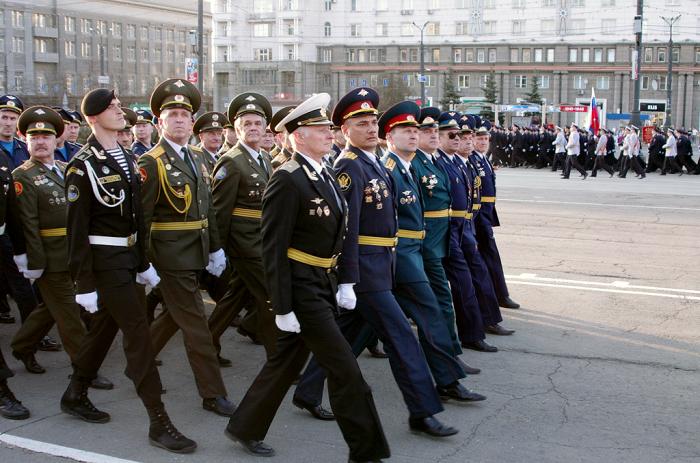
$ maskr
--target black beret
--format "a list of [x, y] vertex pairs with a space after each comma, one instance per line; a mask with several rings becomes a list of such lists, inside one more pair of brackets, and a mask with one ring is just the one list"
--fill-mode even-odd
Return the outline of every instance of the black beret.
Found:
[[91, 91], [84, 96], [81, 105], [81, 110], [84, 115], [89, 116], [93, 116], [98, 115], [105, 111], [116, 97], [115, 91], [113, 90], [103, 88], [99, 88]]
[[245, 92], [236, 96], [229, 105], [227, 115], [230, 122], [245, 114], [257, 114], [261, 116], [268, 122], [272, 116], [272, 107], [266, 97], [260, 94], [252, 92]]
[[13, 111], [19, 114], [23, 111], [24, 107], [22, 101], [17, 97], [13, 95], [4, 95], [0, 96], [0, 110], [8, 110]]
[[222, 130], [224, 126], [229, 122], [226, 117], [223, 113], [217, 112], [207, 112], [198, 117], [195, 122], [193, 128], [193, 133], [198, 134], [205, 131], [212, 130]]
[[46, 106], [34, 106], [29, 108], [21, 114], [18, 120], [17, 127], [19, 132], [24, 135], [36, 133], [48, 133], [60, 137], [64, 130], [64, 122], [61, 116], [54, 110]]
[[174, 78], [162, 82], [154, 89], [150, 99], [150, 107], [152, 112], [156, 117], [160, 117], [161, 111], [170, 108], [183, 108], [188, 110], [192, 113], [196, 113], [199, 109], [201, 104], [201, 95], [197, 87], [185, 79], [180, 79]]

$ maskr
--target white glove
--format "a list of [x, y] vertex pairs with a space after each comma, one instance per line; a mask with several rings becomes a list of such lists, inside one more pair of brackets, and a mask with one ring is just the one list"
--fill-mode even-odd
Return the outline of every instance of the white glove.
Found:
[[19, 271], [19, 272], [23, 272], [28, 269], [27, 268], [28, 264], [27, 254], [25, 253], [26, 254], [17, 255], [13, 256], [13, 259]]
[[137, 273], [136, 279], [136, 283], [152, 287], [154, 287], [158, 285], [161, 280], [152, 264], [149, 264], [148, 269], [141, 273]]
[[349, 310], [355, 309], [357, 299], [353, 289], [354, 283], [348, 284], [339, 284], [336, 296], [337, 303], [339, 307]]
[[41, 277], [44, 271], [44, 269], [36, 269], [32, 270], [26, 269], [22, 272], [25, 278], [31, 280], [35, 280]]
[[226, 267], [226, 257], [222, 248], [218, 250], [209, 254], [209, 262], [207, 266], [206, 265], [206, 270], [211, 274], [218, 277], [222, 274]]
[[276, 315], [275, 322], [278, 328], [283, 331], [289, 332], [300, 333], [300, 325], [293, 311], [287, 314], [283, 315]]
[[75, 298], [76, 302], [84, 308], [88, 312], [92, 314], [96, 313], [98, 311], [98, 307], [97, 303], [98, 299], [97, 293], [94, 291], [90, 293], [80, 294], [76, 294]]

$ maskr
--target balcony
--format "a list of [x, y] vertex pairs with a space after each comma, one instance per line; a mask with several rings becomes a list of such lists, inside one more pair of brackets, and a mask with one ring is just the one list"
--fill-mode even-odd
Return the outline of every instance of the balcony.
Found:
[[38, 52], [34, 54], [34, 62], [45, 63], [59, 63], [59, 56], [57, 52], [42, 53]]
[[33, 26], [33, 36], [37, 37], [58, 38], [58, 29], [54, 27], [43, 27]]
[[276, 13], [274, 12], [263, 12], [261, 13], [252, 13], [248, 15], [248, 21], [251, 22], [268, 21], [276, 19]]

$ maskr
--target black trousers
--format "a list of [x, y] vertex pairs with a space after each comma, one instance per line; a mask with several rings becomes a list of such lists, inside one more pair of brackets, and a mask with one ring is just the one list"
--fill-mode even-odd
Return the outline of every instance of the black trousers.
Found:
[[127, 364], [125, 373], [134, 383], [137, 393], [146, 407], [158, 406], [162, 403], [160, 398], [162, 389], [160, 377], [155, 364], [155, 358], [145, 309], [141, 302], [135, 279], [135, 271], [126, 269], [114, 269], [114, 270], [94, 272], [98, 296], [99, 311], [93, 315], [90, 328], [73, 361], [74, 374], [77, 379], [87, 382], [94, 380], [112, 344], [118, 330], [123, 332], [123, 346]]
[[0, 290], [4, 289], [0, 297], [5, 299], [8, 294], [16, 301], [22, 322], [24, 322], [31, 312], [37, 305], [37, 300], [30, 283], [19, 271], [13, 260], [13, 248], [9, 236], [5, 233], [0, 236], [0, 280], [4, 280], [0, 286]]
[[663, 163], [662, 174], [666, 174], [670, 170], [672, 173], [676, 171], [682, 172], [682, 167], [678, 163], [675, 156], [666, 156]]
[[607, 164], [606, 160], [604, 155], [597, 155], [594, 162], [591, 176], [596, 178], [598, 169], [602, 169], [609, 173], [612, 176], [614, 172], [613, 168]]
[[553, 158], [552, 165], [552, 171], [556, 171], [560, 166], [563, 169], [566, 163], [566, 153], [562, 152], [558, 153], [555, 153]]
[[636, 175], [642, 175], [645, 171], [644, 167], [643, 167], [640, 159], [639, 156], [631, 156], [630, 159], [629, 164]]
[[0, 349], [0, 382], [4, 381], [9, 378], [14, 376], [13, 372], [9, 367], [6, 362], [1, 348]]
[[573, 167], [580, 172], [581, 176], [586, 175], [586, 171], [581, 165], [578, 160], [578, 155], [567, 155], [563, 173], [565, 178], [569, 178], [572, 166]]
[[243, 440], [263, 440], [266, 435], [280, 405], [291, 385], [303, 368], [312, 352], [320, 365], [328, 374], [328, 392], [330, 404], [344, 438], [350, 450], [350, 458], [360, 461], [373, 460], [390, 457], [390, 451], [375, 406], [371, 391], [363, 377], [351, 348], [337, 325], [330, 301], [316, 300], [294, 311], [301, 328], [301, 333], [279, 332], [276, 351], [267, 361], [247, 392], [226, 428], [234, 435]]

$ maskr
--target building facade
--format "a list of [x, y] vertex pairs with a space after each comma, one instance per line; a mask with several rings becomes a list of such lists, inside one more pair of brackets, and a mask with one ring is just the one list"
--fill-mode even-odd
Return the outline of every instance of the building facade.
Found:
[[[182, 0], [138, 2], [126, 0], [88, 0], [79, 2], [67, 0], [33, 0], [29, 2], [0, 1], [0, 92], [17, 94], [28, 104], [45, 104], [78, 107], [83, 95], [91, 89], [98, 87], [116, 88], [123, 104], [134, 106], [147, 106], [150, 94], [156, 83], [165, 78], [185, 76], [186, 59], [197, 56], [190, 31], [197, 29], [196, 2]], [[207, 7], [205, 11], [205, 64], [207, 62], [211, 17]], [[204, 93], [211, 96], [210, 72], [205, 72]]]
[[[536, 79], [540, 95], [550, 107], [589, 102], [592, 88], [611, 125], [622, 123], [632, 107], [634, 84], [631, 76], [636, 0], [213, 0], [214, 105], [220, 110], [240, 91], [256, 89], [270, 98], [276, 106], [294, 103], [315, 92], [329, 92], [335, 99], [354, 87], [368, 85], [403, 98], [421, 99], [420, 80], [425, 80], [427, 103], [446, 105], [445, 93], [451, 82], [459, 97], [453, 106], [477, 113], [485, 96], [482, 88], [491, 74], [495, 78], [499, 104], [515, 104], [525, 100]], [[666, 104], [666, 72], [669, 59], [673, 60], [672, 123], [688, 127], [700, 126], [700, 16], [699, 0], [663, 0], [644, 2], [644, 47], [641, 59], [641, 110], [648, 117], [661, 122]], [[668, 47], [669, 28], [661, 17], [682, 14], [673, 31], [674, 45], [669, 58]], [[548, 119], [561, 125], [581, 117], [574, 113], [548, 113]], [[423, 32], [424, 79], [420, 78], [420, 44], [421, 28]]]

